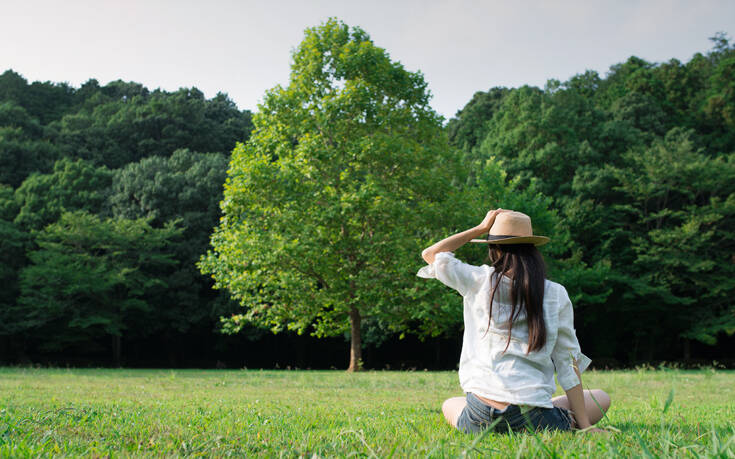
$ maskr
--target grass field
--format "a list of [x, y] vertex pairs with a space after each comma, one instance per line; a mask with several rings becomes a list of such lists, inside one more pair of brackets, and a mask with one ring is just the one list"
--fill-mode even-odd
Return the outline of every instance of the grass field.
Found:
[[603, 425], [615, 429], [610, 435], [560, 433], [464, 435], [451, 429], [444, 421], [439, 407], [446, 397], [460, 395], [456, 372], [367, 372], [353, 375], [338, 371], [30, 369], [0, 367], [0, 456], [77, 455], [102, 456], [156, 455], [195, 456], [292, 456], [449, 457], [468, 455], [526, 457], [545, 456], [578, 457], [638, 456], [735, 457], [735, 372], [720, 370], [646, 370], [585, 373], [584, 386], [605, 389], [614, 402]]

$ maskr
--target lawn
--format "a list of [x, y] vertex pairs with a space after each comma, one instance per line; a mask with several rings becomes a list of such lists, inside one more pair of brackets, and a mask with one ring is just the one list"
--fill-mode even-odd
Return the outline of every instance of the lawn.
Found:
[[444, 421], [439, 407], [445, 398], [460, 395], [456, 372], [368, 372], [353, 374], [337, 371], [50, 369], [0, 368], [0, 456], [77, 455], [103, 456], [152, 455], [211, 456], [303, 456], [452, 457], [465, 454], [528, 457], [552, 455], [578, 457], [631, 456], [735, 457], [735, 372], [712, 369], [692, 371], [666, 369], [625, 371], [587, 371], [584, 378], [585, 387], [605, 389], [614, 401], [603, 425], [613, 428], [610, 435], [560, 433], [464, 435], [451, 429]]

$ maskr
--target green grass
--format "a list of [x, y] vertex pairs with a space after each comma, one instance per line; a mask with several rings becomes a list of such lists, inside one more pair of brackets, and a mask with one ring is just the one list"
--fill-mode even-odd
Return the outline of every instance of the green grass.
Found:
[[194, 456], [307, 456], [450, 457], [466, 455], [590, 457], [619, 456], [735, 457], [735, 372], [718, 370], [645, 370], [584, 373], [585, 387], [605, 389], [614, 402], [603, 425], [617, 430], [606, 436], [564, 433], [464, 435], [451, 429], [444, 421], [439, 407], [445, 398], [461, 394], [455, 372], [368, 372], [353, 375], [338, 371], [129, 370], [0, 368], [0, 456], [78, 455], [99, 456], [159, 455]]

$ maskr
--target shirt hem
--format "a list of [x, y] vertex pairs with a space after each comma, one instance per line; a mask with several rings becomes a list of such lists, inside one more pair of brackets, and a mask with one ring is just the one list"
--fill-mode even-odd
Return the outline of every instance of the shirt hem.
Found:
[[545, 408], [553, 408], [554, 406], [550, 398], [547, 402], [537, 401], [530, 401], [504, 395], [489, 392], [480, 388], [472, 387], [462, 388], [465, 393], [471, 392], [482, 397], [490, 399], [495, 401], [509, 403], [517, 405], [535, 406]]

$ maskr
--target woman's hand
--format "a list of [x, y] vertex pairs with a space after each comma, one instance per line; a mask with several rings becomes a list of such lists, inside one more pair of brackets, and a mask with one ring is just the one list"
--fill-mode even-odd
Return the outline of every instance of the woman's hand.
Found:
[[441, 252], [452, 252], [474, 238], [479, 237], [483, 234], [487, 233], [494, 223], [496, 215], [507, 210], [501, 209], [497, 209], [489, 212], [481, 224], [477, 226], [451, 236], [442, 240], [423, 250], [422, 257], [427, 263], [431, 264], [434, 260], [435, 254]]
[[494, 210], [489, 211], [482, 222], [477, 228], [482, 230], [482, 234], [488, 233], [490, 229], [493, 225], [496, 217], [499, 213], [511, 211], [506, 209], [499, 208]]

